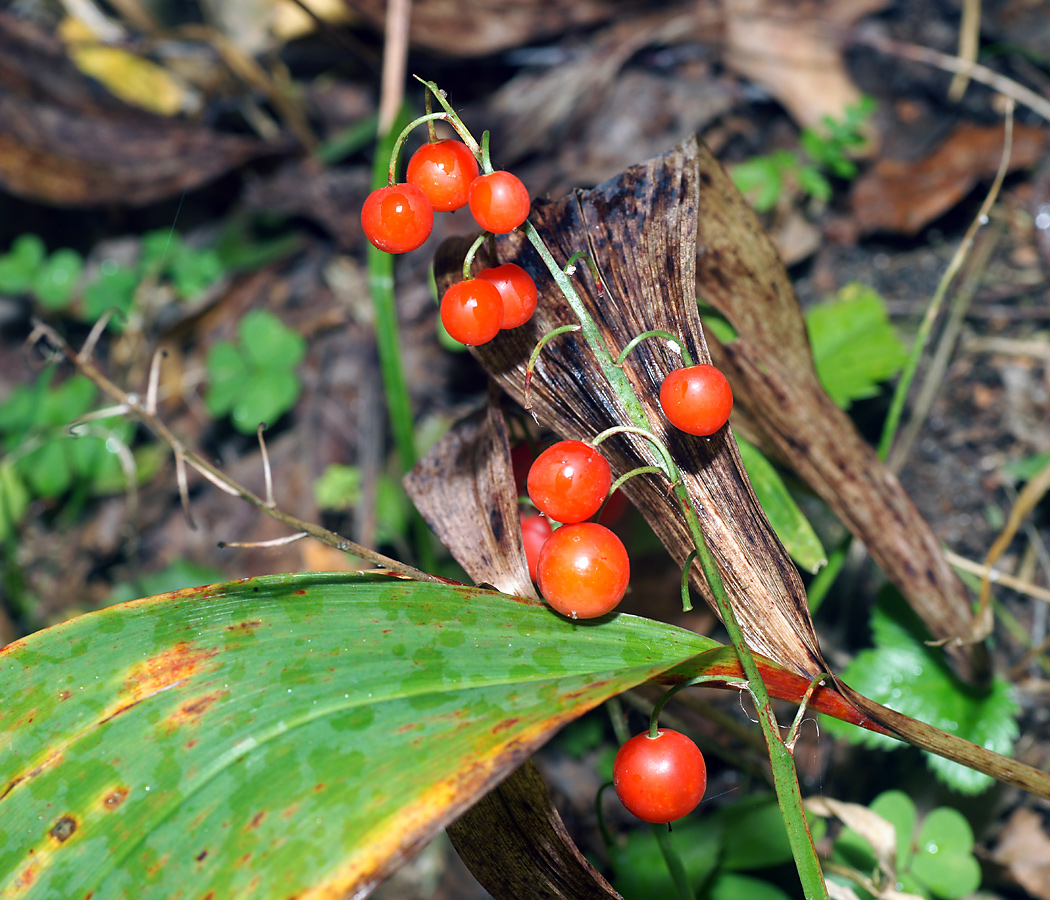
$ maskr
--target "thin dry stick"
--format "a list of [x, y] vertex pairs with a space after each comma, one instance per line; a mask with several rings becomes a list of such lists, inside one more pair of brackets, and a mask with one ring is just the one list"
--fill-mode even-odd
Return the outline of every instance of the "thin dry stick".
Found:
[[[1050, 464], [1047, 464], [1031, 479], [1026, 484], [1019, 494], [1016, 501], [1012, 507], [1006, 524], [986, 555], [984, 563], [989, 570], [1005, 551], [1028, 515], [1040, 501], [1050, 488]], [[991, 588], [991, 578], [986, 572], [982, 579], [978, 606], [977, 621], [983, 615], [991, 616], [990, 606]]]
[[402, 103], [407, 62], [409, 27], [411, 8], [411, 0], [389, 0], [387, 10], [380, 99], [377, 128], [380, 136], [387, 134], [395, 122]]
[[[981, 0], [964, 0], [960, 30], [958, 58], [972, 65], [976, 62], [978, 53], [981, 11]], [[969, 83], [969, 76], [964, 73], [956, 73], [949, 88], [948, 96], [954, 102], [961, 100]]]
[[873, 48], [887, 54], [927, 64], [947, 71], [965, 74], [974, 80], [987, 85], [1003, 95], [1032, 110], [1050, 122], [1050, 101], [1020, 84], [982, 65], [970, 62], [921, 46], [899, 41], [874, 33], [869, 29], [857, 29], [856, 42]]
[[993, 567], [971, 560], [945, 548], [944, 555], [949, 564], [957, 569], [986, 579], [991, 583], [998, 584], [1018, 592], [1050, 604], [1050, 590], [1021, 579]]
[[899, 473], [917, 437], [937, 395], [963, 326], [967, 312], [980, 284], [980, 276], [986, 268], [993, 252], [1002, 236], [1002, 228], [997, 225], [981, 236], [976, 243], [968, 265], [969, 274], [957, 291], [936, 348], [912, 406], [909, 421], [902, 430], [888, 457], [887, 463], [892, 472]]
[[334, 548], [411, 579], [436, 583], [447, 583], [444, 579], [429, 574], [353, 542], [334, 532], [268, 505], [266, 501], [187, 448], [157, 416], [147, 410], [144, 404], [109, 380], [90, 360], [75, 352], [51, 326], [37, 322], [29, 339], [32, 344], [44, 338], [105, 394], [135, 417], [173, 450], [180, 498], [188, 520], [193, 522], [190, 508], [186, 470], [187, 463], [211, 482], [225, 491], [244, 500], [297, 532], [302, 532]]

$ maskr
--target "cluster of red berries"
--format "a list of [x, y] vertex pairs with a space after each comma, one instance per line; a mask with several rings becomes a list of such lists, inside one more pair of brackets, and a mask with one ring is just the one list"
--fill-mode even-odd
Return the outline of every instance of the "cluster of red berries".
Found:
[[693, 741], [679, 732], [660, 728], [654, 738], [647, 732], [635, 736], [622, 745], [615, 757], [613, 766], [614, 788], [621, 801], [629, 811], [644, 821], [659, 824], [672, 822], [692, 812], [700, 802], [706, 790], [707, 780], [706, 766], [702, 753]]
[[[456, 140], [435, 140], [424, 145], [412, 155], [406, 169], [406, 182], [378, 189], [367, 197], [361, 213], [362, 226], [368, 240], [379, 249], [391, 253], [405, 253], [422, 246], [432, 231], [435, 211], [450, 212], [468, 206], [479, 227], [494, 234], [508, 233], [523, 224], [530, 211], [530, 198], [524, 184], [511, 172], [497, 171], [481, 175], [476, 157], [464, 143]], [[537, 288], [526, 271], [513, 263], [483, 270], [476, 278], [467, 279], [450, 287], [442, 298], [440, 314], [445, 330], [462, 344], [477, 345], [490, 341], [500, 330], [518, 327], [530, 319], [537, 303]]]
[[[530, 499], [546, 518], [522, 513], [522, 527], [530, 575], [538, 585], [542, 596], [553, 609], [571, 618], [593, 618], [609, 612], [616, 607], [626, 592], [630, 573], [629, 560], [623, 544], [611, 530], [597, 523], [585, 521], [598, 512], [608, 495], [612, 482], [610, 465], [595, 447], [579, 441], [560, 441], [541, 453], [528, 471], [527, 488]], [[549, 519], [563, 524], [553, 531]]]

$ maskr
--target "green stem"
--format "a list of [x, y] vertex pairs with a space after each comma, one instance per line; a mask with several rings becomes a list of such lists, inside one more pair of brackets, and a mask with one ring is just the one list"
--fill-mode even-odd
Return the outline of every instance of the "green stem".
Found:
[[[402, 146], [414, 129], [424, 122], [431, 123], [431, 128], [433, 120], [448, 120], [448, 115], [443, 112], [433, 113], [417, 118], [405, 126], [392, 145], [389, 156], [389, 166], [387, 172], [387, 184], [392, 185], [396, 183], [397, 160]], [[383, 186], [382, 182], [378, 182], [373, 178], [373, 189]], [[382, 158], [382, 154], [377, 158]]]
[[643, 474], [656, 474], [663, 475], [664, 471], [661, 467], [655, 466], [642, 466], [629, 471], [615, 480], [610, 489], [609, 494], [610, 498], [616, 491], [620, 487], [631, 478]]
[[656, 738], [658, 734], [658, 724], [659, 716], [668, 701], [681, 690], [702, 684], [715, 682], [728, 685], [735, 685], [746, 689], [750, 689], [745, 680], [741, 679], [710, 675], [708, 676], [700, 676], [689, 679], [669, 689], [654, 706], [650, 716], [649, 737]]
[[681, 592], [683, 612], [688, 612], [692, 610], [692, 605], [689, 587], [689, 574], [690, 568], [697, 555], [695, 547], [687, 556], [683, 564], [681, 584]]
[[531, 354], [525, 370], [524, 385], [523, 407], [526, 411], [531, 410], [530, 394], [531, 380], [541, 352], [549, 341], [562, 334], [573, 332], [579, 332], [581, 329], [579, 325], [565, 325], [554, 329], [547, 333], [538, 341]]
[[447, 120], [459, 136], [479, 161], [482, 157], [481, 147], [453, 108], [448, 102], [445, 95], [434, 82], [426, 81], [418, 76], [414, 76], [430, 93], [442, 107], [447, 115]]
[[609, 781], [602, 784], [597, 791], [595, 801], [595, 812], [598, 828], [606, 850], [610, 850], [614, 845], [614, 841], [605, 821], [602, 805], [602, 796], [607, 789], [614, 787], [614, 782]]
[[695, 894], [688, 879], [682, 860], [672, 842], [669, 825], [651, 825], [651, 827], [670, 874], [680, 900], [695, 900]]
[[462, 272], [464, 281], [471, 280], [471, 268], [476, 254], [481, 245], [483, 244], [488, 236], [489, 232], [484, 232], [478, 236], [468, 250], [464, 258]]
[[596, 265], [591, 256], [584, 251], [577, 251], [571, 255], [564, 268], [566, 275], [571, 275], [575, 274], [575, 265], [576, 261], [583, 258], [586, 262], [596, 286], [596, 290], [598, 294], [604, 293], [604, 285], [601, 279]]
[[624, 433], [634, 434], [646, 438], [652, 445], [663, 462], [663, 473], [672, 483], [678, 479], [678, 469], [665, 445], [651, 432], [644, 427], [624, 426], [613, 426], [601, 432], [591, 440], [591, 444], [596, 447], [610, 437]]
[[[372, 298], [377, 349], [391, 427], [402, 470], [407, 473], [417, 462], [414, 429], [414, 418], [403, 365], [399, 340], [400, 328], [397, 315], [394, 291], [394, 256], [376, 248], [369, 243], [367, 247], [368, 286]], [[411, 519], [420, 568], [432, 572], [436, 563], [430, 530], [417, 511]], [[387, 150], [391, 143], [391, 132], [379, 138], [373, 173], [373, 188], [382, 187], [390, 175], [383, 162], [387, 157]]]
[[677, 347], [680, 356], [687, 367], [692, 367], [694, 364], [690, 355], [684, 346], [681, 338], [669, 332], [662, 330], [650, 330], [634, 337], [621, 352], [616, 359], [614, 365], [622, 366], [627, 356], [644, 340], [654, 337], [662, 337], [671, 342]]

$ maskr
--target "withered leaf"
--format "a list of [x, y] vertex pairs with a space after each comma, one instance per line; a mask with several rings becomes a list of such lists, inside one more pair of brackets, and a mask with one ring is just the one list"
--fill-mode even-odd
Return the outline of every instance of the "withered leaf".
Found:
[[[866, 547], [936, 638], [949, 640], [971, 633], [972, 611], [966, 590], [947, 563], [935, 536], [892, 472], [880, 460], [844, 412], [833, 403], [817, 379], [803, 318], [786, 271], [758, 220], [709, 151], [700, 146], [696, 157], [702, 214], [697, 221], [697, 294], [730, 321], [739, 337], [725, 344], [709, 333], [709, 345], [716, 364], [725, 371], [762, 444], [793, 469], [822, 497]], [[959, 674], [973, 681], [986, 673], [987, 658], [982, 645], [947, 647]]]
[[[916, 162], [881, 158], [872, 169], [854, 183], [851, 199], [855, 219], [862, 233], [885, 231], [914, 235], [926, 225], [949, 210], [970, 193], [981, 178], [991, 178], [999, 167], [1003, 151], [1004, 131], [1002, 126], [982, 126], [971, 123], [961, 123], [932, 154]], [[1045, 157], [1048, 138], [1046, 128], [1014, 123], [1010, 170], [1032, 167]]]
[[200, 186], [255, 157], [291, 151], [290, 143], [274, 144], [221, 133], [149, 113], [122, 103], [80, 72], [66, 56], [62, 43], [39, 27], [8, 13], [0, 13], [0, 188], [35, 201], [69, 208], [103, 204], [142, 205]]
[[519, 900], [556, 900], [608, 900], [621, 897], [590, 864], [572, 840], [535, 765], [529, 760], [446, 830], [456, 850], [479, 882], [495, 897]]
[[[600, 295], [582, 263], [577, 288], [610, 348], [618, 351], [636, 335], [655, 327], [681, 336], [694, 361], [709, 361], [694, 296], [699, 186], [695, 141], [586, 192], [578, 192], [556, 203], [537, 203], [531, 218], [559, 261], [581, 250], [591, 254], [607, 291]], [[729, 428], [705, 440], [671, 429], [659, 409], [658, 393], [663, 377], [681, 362], [664, 341], [647, 340], [631, 354], [624, 369], [646, 409], [650, 429], [666, 444], [677, 463], [747, 639], [754, 650], [809, 678], [824, 670], [799, 574], [775, 537], [751, 489]], [[585, 343], [573, 333], [559, 337], [543, 355], [532, 383], [531, 399], [537, 419], [563, 437], [588, 440], [607, 427], [630, 423]], [[499, 261], [516, 260], [534, 276], [543, 299], [532, 321], [476, 349], [476, 355], [500, 385], [520, 403], [524, 403], [524, 373], [530, 353], [542, 334], [575, 321], [540, 259], [519, 231], [498, 240]], [[633, 477], [623, 488], [676, 560], [683, 564], [691, 546], [684, 516], [668, 498], [669, 484], [661, 477]], [[642, 438], [627, 434], [607, 441], [602, 448], [616, 474], [658, 461], [650, 444]], [[466, 242], [445, 242], [434, 263], [440, 289], [458, 277]], [[707, 585], [697, 564], [691, 574], [693, 585], [707, 597]], [[496, 262], [479, 253], [478, 266]]]
[[486, 408], [460, 421], [403, 480], [406, 491], [426, 521], [464, 569], [476, 582], [489, 584], [505, 593], [539, 599], [529, 576], [524, 552], [505, 420], [496, 398], [491, 398]]

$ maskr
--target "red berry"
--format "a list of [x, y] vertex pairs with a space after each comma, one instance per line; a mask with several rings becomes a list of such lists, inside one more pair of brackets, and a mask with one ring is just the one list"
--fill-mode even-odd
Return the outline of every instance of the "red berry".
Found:
[[521, 511], [520, 516], [524, 548], [530, 577], [533, 581], [537, 581], [537, 567], [540, 554], [543, 545], [553, 532], [549, 520], [542, 516]]
[[733, 404], [732, 391], [723, 373], [712, 365], [702, 364], [674, 370], [663, 380], [660, 392], [660, 402], [667, 419], [677, 428], [687, 433], [699, 436], [706, 436], [715, 433], [728, 421]]
[[449, 335], [461, 343], [474, 346], [486, 343], [498, 334], [502, 317], [502, 300], [498, 291], [490, 282], [477, 279], [468, 279], [454, 284], [445, 292], [440, 305], [440, 318]]
[[381, 188], [370, 193], [361, 210], [361, 221], [364, 232], [369, 241], [379, 249], [389, 253], [404, 253], [416, 249], [424, 243], [431, 233], [433, 225], [433, 207], [422, 190], [412, 184], [402, 183]]
[[608, 494], [612, 481], [610, 465], [596, 448], [579, 441], [560, 441], [541, 453], [531, 467], [527, 481], [528, 493], [534, 505], [553, 520], [563, 523], [579, 523], [597, 513]]
[[530, 199], [524, 184], [514, 175], [505, 171], [497, 171], [474, 179], [469, 188], [469, 207], [476, 221], [484, 230], [499, 234], [508, 233], [524, 223], [530, 211]]
[[457, 140], [439, 140], [422, 145], [410, 158], [406, 172], [406, 180], [423, 190], [435, 210], [445, 212], [458, 210], [467, 204], [470, 184], [479, 175], [479, 167], [476, 159], [466, 145]]
[[519, 496], [527, 493], [526, 485], [528, 474], [534, 461], [532, 450], [528, 443], [520, 443], [511, 448], [510, 457], [516, 492]]
[[628, 585], [630, 572], [629, 561], [625, 548], [617, 536], [608, 529], [595, 523], [584, 522], [560, 527], [543, 544], [537, 566], [537, 580], [542, 596], [552, 608], [570, 618], [592, 618], [606, 614], [616, 607], [622, 598]]
[[536, 308], [538, 296], [535, 282], [524, 269], [512, 262], [495, 267], [483, 269], [477, 276], [490, 282], [497, 287], [503, 300], [503, 329], [511, 329], [524, 324], [531, 318]]
[[652, 823], [668, 823], [681, 818], [694, 810], [703, 797], [707, 782], [706, 763], [696, 744], [683, 734], [669, 729], [659, 729], [657, 737], [651, 738], [648, 732], [635, 736], [622, 745], [614, 760], [613, 770], [615, 791], [626, 808], [640, 819]]

